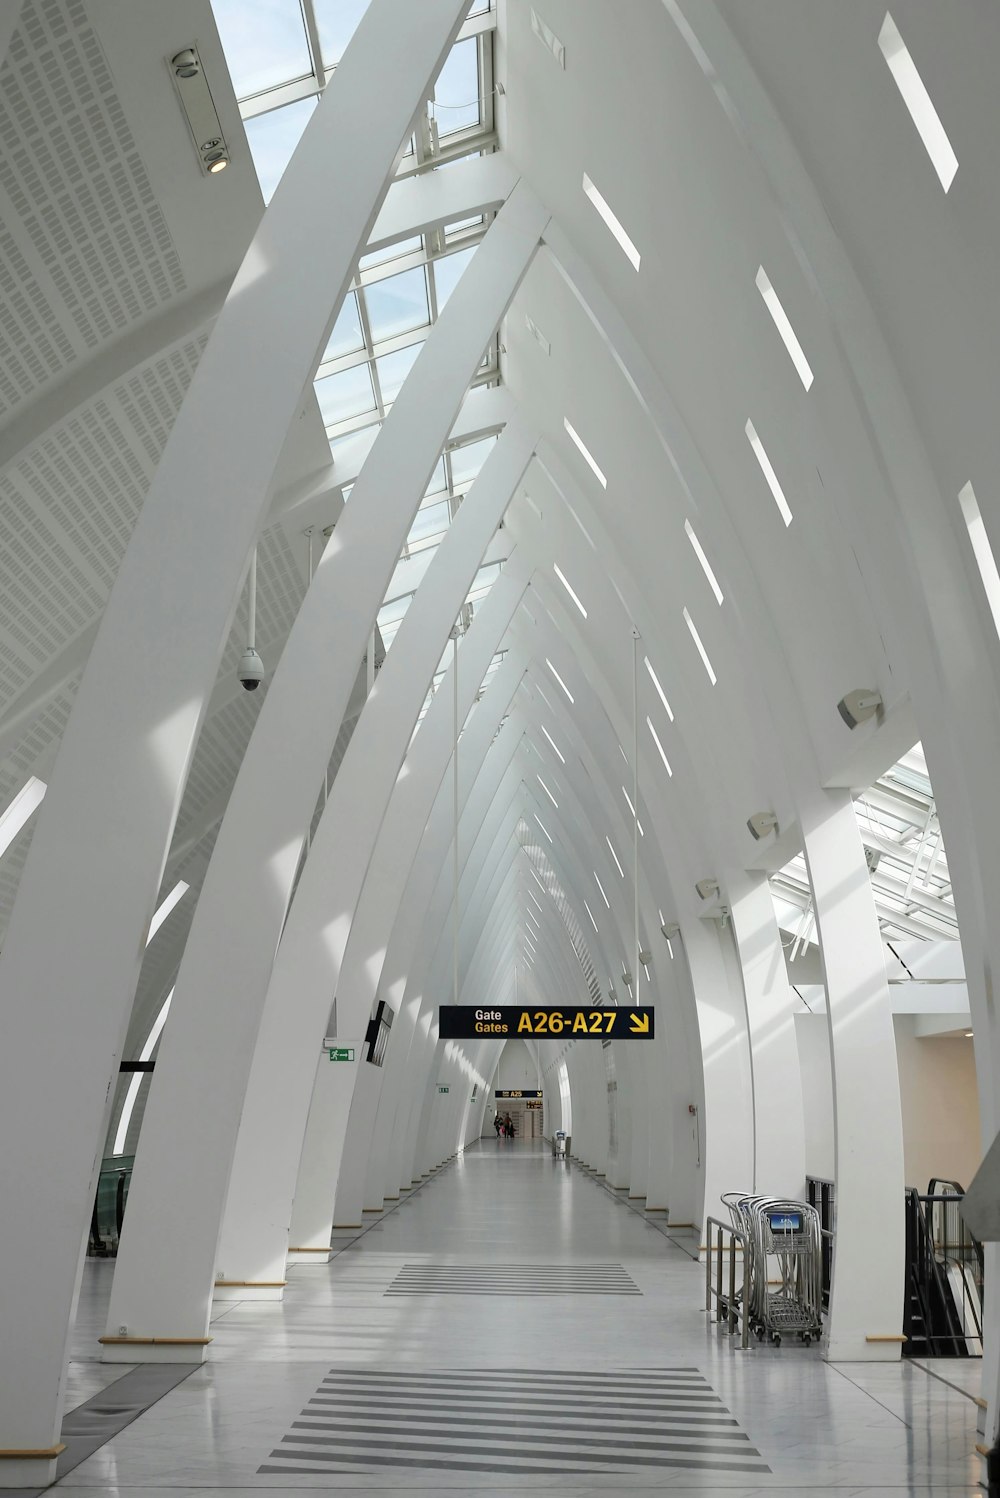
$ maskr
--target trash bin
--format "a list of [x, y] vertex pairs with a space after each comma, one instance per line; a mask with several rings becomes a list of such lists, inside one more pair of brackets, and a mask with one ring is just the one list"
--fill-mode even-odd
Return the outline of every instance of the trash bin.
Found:
[[552, 1152], [554, 1157], [565, 1157], [569, 1155], [570, 1141], [570, 1136], [563, 1131], [559, 1130], [554, 1136], [552, 1142]]

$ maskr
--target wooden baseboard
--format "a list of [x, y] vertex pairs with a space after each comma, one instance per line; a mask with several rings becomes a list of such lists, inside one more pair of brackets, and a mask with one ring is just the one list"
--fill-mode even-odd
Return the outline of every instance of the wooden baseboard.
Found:
[[8, 1449], [0, 1449], [0, 1459], [29, 1459], [50, 1460], [54, 1459], [65, 1450], [65, 1443], [58, 1443], [48, 1448]]

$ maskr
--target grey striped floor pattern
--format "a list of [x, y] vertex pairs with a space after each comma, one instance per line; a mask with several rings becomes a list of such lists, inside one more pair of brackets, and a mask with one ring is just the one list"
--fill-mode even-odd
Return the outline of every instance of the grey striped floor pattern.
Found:
[[314, 1475], [406, 1469], [524, 1475], [679, 1469], [708, 1472], [767, 1474], [770, 1469], [696, 1367], [601, 1372], [467, 1369], [419, 1370], [334, 1368], [257, 1473]]
[[388, 1295], [440, 1294], [507, 1295], [519, 1296], [564, 1294], [615, 1295], [638, 1295], [642, 1293], [621, 1264], [560, 1264], [556, 1265], [480, 1264], [476, 1265], [424, 1263], [405, 1265], [384, 1293]]

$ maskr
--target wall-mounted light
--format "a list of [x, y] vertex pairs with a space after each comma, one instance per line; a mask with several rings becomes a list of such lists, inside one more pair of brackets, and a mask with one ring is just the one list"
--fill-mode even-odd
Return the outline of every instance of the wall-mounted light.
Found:
[[873, 689], [858, 689], [849, 693], [837, 703], [839, 713], [849, 729], [854, 729], [861, 723], [874, 717], [883, 706], [882, 695]]
[[771, 832], [778, 832], [778, 821], [776, 815], [772, 812], [758, 812], [750, 816], [747, 820], [747, 828], [755, 840], [760, 840]]
[[230, 154], [197, 47], [191, 46], [176, 53], [170, 58], [168, 64], [193, 140], [202, 170], [208, 175], [218, 175], [229, 165]]
[[704, 879], [696, 883], [695, 888], [700, 899], [704, 901], [714, 898], [718, 895], [720, 886], [717, 880], [711, 879]]

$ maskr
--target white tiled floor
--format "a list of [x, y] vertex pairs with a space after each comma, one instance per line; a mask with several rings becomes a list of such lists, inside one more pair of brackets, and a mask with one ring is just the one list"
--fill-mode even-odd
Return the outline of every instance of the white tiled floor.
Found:
[[[293, 1266], [283, 1305], [223, 1305], [213, 1326], [212, 1359], [57, 1486], [99, 1491], [115, 1498], [228, 1498], [306, 1488], [345, 1495], [415, 1491], [478, 1495], [611, 1494], [633, 1489], [710, 1498], [711, 1493], [853, 1498], [914, 1494], [951, 1498], [979, 1493], [974, 1369], [969, 1363], [827, 1365], [815, 1348], [756, 1346], [744, 1354], [707, 1322], [701, 1307], [703, 1272], [691, 1258], [578, 1169], [552, 1160], [544, 1147], [489, 1141], [470, 1152], [376, 1223], [328, 1266]], [[613, 1370], [698, 1369], [771, 1470], [770, 1474], [644, 1466], [510, 1476], [405, 1465], [384, 1470], [366, 1459], [349, 1472], [258, 1473], [333, 1367], [385, 1371], [388, 1381], [441, 1370], [565, 1370], [576, 1375], [604, 1374], [610, 1408]], [[642, 1295], [384, 1294], [404, 1264], [623, 1266]], [[71, 1374], [78, 1391], [108, 1372], [94, 1362], [113, 1265], [87, 1264]], [[477, 1455], [498, 1437], [473, 1430], [468, 1457], [488, 1468], [491, 1457]], [[542, 1398], [530, 1419], [546, 1414]]]

